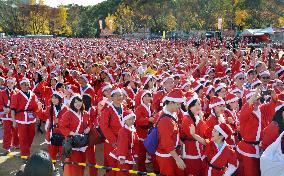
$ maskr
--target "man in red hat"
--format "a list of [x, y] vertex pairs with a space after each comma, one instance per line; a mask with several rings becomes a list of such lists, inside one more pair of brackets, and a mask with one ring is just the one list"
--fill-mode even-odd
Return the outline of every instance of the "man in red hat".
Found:
[[179, 132], [177, 112], [180, 108], [185, 99], [181, 90], [179, 89], [174, 89], [163, 98], [164, 106], [160, 116], [157, 123], [159, 143], [157, 149], [156, 153], [156, 157], [158, 164], [160, 168], [160, 174], [170, 176], [183, 176], [185, 167], [186, 167], [184, 162], [179, 155], [180, 143]]
[[13, 126], [18, 128], [19, 139], [21, 154], [23, 156], [29, 156], [30, 154], [30, 148], [34, 139], [35, 131], [36, 114], [38, 111], [38, 109], [42, 107], [42, 104], [38, 102], [36, 95], [31, 91], [29, 90], [30, 82], [27, 78], [23, 78], [20, 82], [21, 90], [16, 93], [11, 99], [11, 116], [13, 120]]

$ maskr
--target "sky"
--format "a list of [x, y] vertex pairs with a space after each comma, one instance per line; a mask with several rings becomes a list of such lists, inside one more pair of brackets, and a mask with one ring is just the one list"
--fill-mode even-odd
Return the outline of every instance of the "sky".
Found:
[[85, 6], [90, 5], [94, 5], [99, 3], [105, 0], [44, 0], [45, 5], [51, 6], [52, 7], [56, 7], [61, 4], [65, 5], [72, 4], [76, 4]]

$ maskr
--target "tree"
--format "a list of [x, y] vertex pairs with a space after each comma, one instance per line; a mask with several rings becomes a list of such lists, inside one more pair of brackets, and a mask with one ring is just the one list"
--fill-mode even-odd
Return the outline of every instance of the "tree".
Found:
[[35, 5], [34, 7], [33, 5], [31, 12], [30, 10], [29, 18], [29, 22], [27, 28], [27, 33], [32, 34], [48, 34], [50, 33], [49, 28], [48, 8], [47, 6], [43, 6]]
[[132, 19], [134, 15], [133, 11], [130, 6], [127, 5], [122, 3], [123, 4], [119, 5], [117, 11], [115, 15], [117, 16], [117, 24], [122, 27], [124, 33], [126, 33], [133, 32], [134, 24], [133, 19]]
[[113, 33], [115, 30], [116, 32], [117, 26], [116, 22], [117, 18], [114, 14], [107, 14], [109, 15], [105, 18], [105, 22], [108, 29], [110, 33]]
[[67, 9], [62, 5], [61, 4], [58, 8], [57, 12], [52, 22], [53, 23], [52, 28], [52, 33], [58, 36], [70, 36], [72, 35], [72, 31], [70, 26], [68, 26], [67, 22], [67, 18], [68, 14], [67, 13]]

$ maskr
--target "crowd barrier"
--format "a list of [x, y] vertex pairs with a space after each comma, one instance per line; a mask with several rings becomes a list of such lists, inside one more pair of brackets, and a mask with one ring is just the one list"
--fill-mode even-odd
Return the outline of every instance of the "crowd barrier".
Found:
[[[128, 170], [124, 169], [116, 168], [105, 166], [94, 164], [85, 163], [75, 162], [66, 162], [59, 160], [52, 160], [53, 164], [58, 163], [65, 165], [63, 164], [74, 164], [85, 167], [95, 167], [97, 169], [102, 169], [107, 171], [111, 171], [122, 172], [132, 174], [138, 175], [153, 176], [160, 176], [159, 174], [143, 172], [134, 170]], [[7, 153], [9, 154], [0, 154], [0, 157], [17, 158], [23, 159], [26, 160], [28, 159], [28, 156], [22, 156], [17, 154], [11, 153]]]

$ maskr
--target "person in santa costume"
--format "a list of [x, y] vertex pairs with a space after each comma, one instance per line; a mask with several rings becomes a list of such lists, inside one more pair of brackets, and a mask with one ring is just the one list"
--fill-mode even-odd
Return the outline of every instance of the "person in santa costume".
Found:
[[11, 117], [10, 104], [11, 106], [11, 98], [19, 90], [15, 88], [16, 80], [15, 78], [7, 78], [6, 81], [6, 85], [7, 83], [6, 89], [1, 92], [0, 93], [0, 94], [2, 98], [0, 100], [0, 106], [2, 110], [3, 108], [3, 113], [1, 119], [3, 123], [3, 149], [7, 152], [9, 152], [13, 147], [17, 148], [19, 147], [18, 130], [16, 126], [14, 129], [13, 124], [13, 120]]
[[263, 129], [271, 122], [271, 111], [275, 111], [275, 109], [277, 98], [275, 92], [272, 92], [272, 98], [269, 103], [265, 104], [260, 104], [261, 90], [257, 89], [256, 91], [252, 91], [248, 94], [246, 96], [247, 101], [242, 108], [239, 113], [240, 128], [240, 132], [243, 140], [239, 142], [236, 148], [239, 154], [238, 156], [240, 163], [238, 170], [239, 175], [256, 175], [256, 176], [260, 175], [259, 161], [260, 155], [260, 151], [259, 144], [262, 138], [261, 134]]
[[137, 152], [138, 158], [138, 170], [141, 171], [146, 171], [146, 164], [145, 166], [146, 154], [147, 152], [143, 142], [147, 136], [149, 130], [153, 125], [154, 118], [153, 115], [153, 111], [151, 107], [152, 97], [152, 93], [149, 91], [143, 91], [142, 96], [141, 94], [141, 99], [140, 102], [142, 103], [135, 108], [136, 121], [135, 125], [136, 124], [137, 133], [139, 141], [138, 154]]
[[186, 167], [185, 163], [179, 155], [181, 146], [180, 143], [180, 137], [178, 123], [178, 118], [176, 112], [180, 109], [181, 105], [185, 100], [183, 93], [180, 89], [175, 88], [164, 97], [163, 101], [165, 105], [162, 110], [161, 114], [157, 122], [158, 136], [159, 141], [156, 153], [156, 159], [158, 164], [160, 168], [160, 174], [170, 176], [184, 176], [184, 171]]
[[79, 86], [80, 94], [82, 97], [85, 94], [87, 94], [91, 96], [92, 98], [92, 105], [96, 104], [95, 103], [96, 96], [95, 92], [93, 88], [89, 83], [88, 75], [84, 74], [83, 74], [79, 77], [79, 81], [80, 87]]
[[[63, 115], [61, 119], [59, 119], [58, 125], [61, 132], [65, 137], [88, 134], [90, 132], [91, 126], [90, 122], [89, 121], [90, 118], [88, 114], [84, 109], [82, 97], [78, 94], [75, 94], [71, 99], [70, 108]], [[83, 146], [85, 147], [77, 148], [72, 148], [72, 152], [70, 156], [64, 161], [68, 162], [77, 162], [84, 163], [86, 160], [86, 153], [85, 153], [88, 146]], [[84, 170], [85, 168], [76, 164], [68, 164], [64, 165], [64, 171], [63, 175], [66, 176], [83, 176], [84, 174]]]
[[[89, 116], [90, 117], [89, 122], [91, 125], [91, 129], [94, 129], [98, 124], [98, 115], [97, 111], [93, 105], [92, 107], [92, 98], [90, 95], [86, 94], [84, 94], [82, 98], [85, 109]], [[89, 144], [87, 149], [86, 152], [86, 159], [89, 164], [96, 164], [95, 151], [95, 145], [93, 145]], [[94, 167], [89, 167], [89, 174], [90, 176], [98, 174], [97, 173], [97, 169]]]
[[[114, 159], [113, 158], [109, 156], [109, 153], [114, 150], [114, 149], [117, 145], [117, 141], [118, 133], [120, 129], [123, 125], [122, 119], [122, 115], [124, 111], [124, 108], [122, 104], [123, 100], [123, 94], [120, 88], [114, 88], [112, 92], [111, 93], [112, 103], [107, 104], [102, 111], [102, 112], [99, 118], [99, 124], [102, 131], [106, 139], [104, 143], [104, 165], [107, 166], [116, 167], [116, 163]], [[106, 174], [111, 176], [116, 174], [114, 171], [109, 171]]]
[[46, 108], [45, 110], [41, 110], [39, 114], [39, 118], [46, 122], [45, 128], [46, 132], [46, 142], [48, 145], [48, 152], [52, 160], [57, 160], [57, 155], [61, 156], [62, 147], [60, 146], [53, 145], [51, 142], [51, 138], [56, 135], [63, 135], [60, 131], [58, 124], [60, 120], [64, 114], [67, 110], [67, 107], [63, 105], [63, 96], [62, 92], [54, 92], [51, 101], [51, 105]]
[[181, 140], [182, 140], [184, 144], [183, 146], [182, 157], [184, 160], [186, 166], [186, 170], [185, 171], [186, 175], [201, 176], [202, 174], [202, 167], [203, 163], [202, 158], [203, 149], [203, 145], [194, 139], [190, 133], [189, 129], [191, 125], [194, 125], [196, 129], [196, 134], [197, 134], [203, 138], [205, 137], [206, 124], [203, 120], [200, 101], [196, 93], [192, 92], [190, 92], [186, 95], [187, 99], [186, 106], [187, 109], [185, 114], [182, 120], [181, 127]]
[[212, 136], [210, 140], [200, 137], [196, 132], [195, 126], [192, 124], [190, 128], [190, 134], [198, 141], [204, 145], [205, 145], [204, 154], [206, 165], [205, 175], [210, 176], [230, 176], [234, 174], [238, 166], [238, 162], [236, 152], [232, 149], [230, 145], [227, 144], [225, 140], [230, 136], [232, 135], [232, 130], [229, 125], [225, 124], [226, 123], [222, 123], [218, 125], [215, 125], [212, 132]]
[[[121, 169], [123, 169], [132, 170], [135, 163], [135, 161], [134, 157], [137, 157], [136, 152], [137, 154], [138, 138], [134, 125], [136, 116], [135, 115], [132, 110], [127, 110], [123, 112], [123, 114], [122, 121], [124, 125], [123, 126], [119, 131], [117, 141], [117, 146], [109, 155], [118, 161], [117, 167]], [[128, 176], [132, 175], [128, 173], [118, 172], [117, 171], [116, 176]]]
[[260, 147], [262, 150], [263, 151], [271, 144], [275, 141], [280, 134], [284, 131], [284, 102], [281, 102], [275, 109], [276, 111], [272, 121], [265, 129], [264, 127], [263, 134], [263, 138], [260, 144]]
[[29, 156], [30, 154], [30, 148], [32, 144], [35, 134], [35, 130], [36, 114], [38, 110], [42, 108], [42, 104], [38, 101], [36, 95], [30, 90], [29, 89], [30, 85], [30, 81], [26, 78], [23, 78], [20, 82], [20, 84], [21, 90], [15, 93], [11, 98], [11, 106], [10, 104], [11, 112], [11, 116], [13, 120], [13, 127], [18, 127], [19, 141], [20, 145], [21, 155], [25, 156]]

